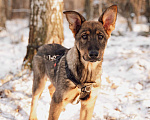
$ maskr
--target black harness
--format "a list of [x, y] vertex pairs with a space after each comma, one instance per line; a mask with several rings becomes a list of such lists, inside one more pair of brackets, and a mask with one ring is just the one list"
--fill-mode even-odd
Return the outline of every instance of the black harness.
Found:
[[[93, 83], [80, 83], [79, 80], [77, 80], [70, 69], [69, 70], [68, 64], [66, 58], [65, 60], [65, 68], [67, 76], [67, 78], [73, 82], [76, 86], [77, 87], [80, 89], [81, 89], [81, 91], [79, 99], [82, 100], [87, 100], [90, 96], [91, 90], [93, 86]], [[62, 55], [54, 55], [52, 56], [48, 55], [44, 55], [44, 57], [45, 59], [50, 61], [54, 61], [54, 70], [56, 75], [56, 73], [57, 65], [62, 57], [63, 56], [64, 56], [64, 54]], [[78, 101], [77, 104], [79, 101], [78, 99]]]
[[78, 97], [82, 100], [85, 100], [89, 98], [92, 87], [92, 83], [85, 83], [83, 84], [79, 82], [80, 81], [76, 79], [72, 72], [69, 68], [68, 65], [67, 60], [65, 60], [65, 69], [67, 74], [67, 78], [71, 80], [76, 86], [77, 87], [80, 89], [81, 89], [80, 97]]

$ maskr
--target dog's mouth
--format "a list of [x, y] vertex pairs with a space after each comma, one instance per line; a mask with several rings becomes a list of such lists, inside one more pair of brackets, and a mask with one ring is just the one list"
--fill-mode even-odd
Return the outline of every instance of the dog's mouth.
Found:
[[83, 59], [88, 62], [94, 62], [101, 61], [101, 58], [100, 57], [96, 58], [92, 58], [86, 57], [83, 56]]

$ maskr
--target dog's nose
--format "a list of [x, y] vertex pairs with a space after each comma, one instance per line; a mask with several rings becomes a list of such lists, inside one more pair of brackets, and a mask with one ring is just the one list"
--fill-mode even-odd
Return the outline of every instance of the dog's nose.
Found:
[[99, 53], [97, 50], [92, 50], [90, 51], [89, 52], [89, 56], [92, 58], [97, 58]]

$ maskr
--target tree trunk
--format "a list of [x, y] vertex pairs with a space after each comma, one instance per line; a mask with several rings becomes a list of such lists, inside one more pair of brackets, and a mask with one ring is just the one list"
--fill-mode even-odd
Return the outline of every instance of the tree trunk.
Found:
[[6, 18], [5, 9], [5, 4], [4, 0], [0, 0], [0, 31], [4, 29], [5, 27]]
[[146, 2], [145, 7], [146, 9], [145, 12], [146, 10], [145, 15], [146, 16], [149, 27], [149, 33], [150, 31], [150, 0], [146, 0]]
[[86, 18], [88, 21], [91, 17], [91, 1], [89, 0], [85, 0], [85, 8]]
[[5, 0], [5, 4], [6, 6], [5, 10], [6, 14], [6, 18], [10, 20], [12, 17], [12, 0]]
[[99, 15], [102, 14], [102, 5], [103, 1], [101, 0], [100, 0], [99, 5]]
[[139, 24], [140, 23], [139, 18], [141, 10], [142, 2], [142, 0], [134, 0], [133, 2], [135, 3], [133, 4], [134, 6], [136, 17], [136, 24]]
[[31, 11], [30, 16], [30, 26], [29, 39], [28, 43], [26, 57], [25, 55], [23, 66], [25, 67], [23, 68], [31, 69], [32, 67], [32, 60], [39, 46], [40, 46], [47, 43], [57, 43], [62, 44], [63, 40], [64, 40], [63, 29], [63, 13], [62, 15], [63, 7], [63, 0], [31, 0], [30, 6]]
[[47, 8], [46, 12], [47, 20], [47, 22], [46, 20], [48, 26], [47, 28], [47, 32], [46, 43], [55, 43], [62, 44], [63, 40], [64, 40], [63, 27], [63, 6], [64, 6], [63, 4], [63, 0], [48, 0], [46, 8]]
[[133, 4], [130, 0], [128, 0], [125, 5], [124, 10], [125, 11], [127, 12], [124, 12], [124, 17], [126, 18], [127, 22], [127, 29], [128, 31], [128, 27], [130, 31], [133, 31], [132, 21], [131, 16], [131, 12], [132, 14], [134, 10], [132, 9], [134, 9]]
[[12, 3], [11, 8], [12, 6], [11, 15], [11, 19], [22, 18], [30, 17], [29, 16], [29, 6], [30, 0], [12, 0]]

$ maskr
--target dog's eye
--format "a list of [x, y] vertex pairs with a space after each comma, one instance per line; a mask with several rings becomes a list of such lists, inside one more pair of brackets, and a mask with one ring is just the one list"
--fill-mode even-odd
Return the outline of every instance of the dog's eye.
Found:
[[103, 39], [103, 35], [99, 34], [98, 37], [98, 39], [102, 40]]
[[85, 41], [88, 37], [88, 35], [84, 34], [86, 35], [82, 35], [82, 37]]

